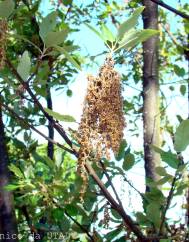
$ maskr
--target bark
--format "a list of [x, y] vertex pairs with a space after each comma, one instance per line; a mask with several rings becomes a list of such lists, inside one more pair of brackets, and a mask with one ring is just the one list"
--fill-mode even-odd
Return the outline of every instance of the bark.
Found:
[[[160, 147], [160, 127], [159, 98], [159, 88], [158, 65], [158, 36], [156, 35], [143, 43], [143, 96], [143, 117], [144, 139], [144, 150], [145, 172], [146, 178], [149, 178], [155, 181], [159, 178], [155, 171], [155, 167], [160, 165], [160, 155], [153, 150], [152, 145]], [[145, 29], [149, 28], [152, 29], [158, 29], [158, 5], [154, 3], [149, 0], [143, 0], [143, 4], [145, 7], [143, 14], [143, 24]], [[147, 185], [145, 190], [149, 191], [149, 187]]]
[[13, 194], [9, 191], [6, 191], [3, 187], [10, 183], [8, 165], [9, 164], [8, 155], [5, 140], [4, 126], [2, 117], [2, 113], [1, 106], [0, 107], [0, 241], [4, 241], [15, 242], [19, 240], [17, 238], [18, 234], [16, 220], [14, 208]]
[[[186, 210], [186, 224], [188, 228], [189, 226], [189, 189], [187, 189], [186, 194], [187, 209]], [[188, 72], [189, 70], [189, 33], [188, 35], [187, 42], [188, 42], [187, 46], [187, 50], [185, 52], [185, 57], [188, 62]], [[188, 78], [188, 120], [189, 118], [189, 76]], [[189, 173], [188, 175], [188, 182], [189, 180]]]
[[[52, 110], [53, 106], [52, 107], [52, 102], [51, 91], [49, 85], [49, 81], [48, 79], [46, 87], [47, 95], [46, 101], [47, 103], [47, 108], [51, 110]], [[52, 120], [49, 120], [48, 123], [48, 137], [53, 140], [54, 140], [54, 130]], [[52, 142], [48, 142], [47, 153], [48, 157], [53, 160], [54, 152], [54, 144], [53, 146]]]

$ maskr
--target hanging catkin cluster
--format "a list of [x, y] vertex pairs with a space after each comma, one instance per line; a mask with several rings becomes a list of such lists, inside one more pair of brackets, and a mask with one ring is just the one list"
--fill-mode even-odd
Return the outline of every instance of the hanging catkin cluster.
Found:
[[125, 124], [123, 112], [123, 102], [121, 92], [120, 74], [114, 69], [114, 62], [111, 56], [108, 56], [105, 61], [104, 65], [100, 69], [99, 73], [97, 77], [88, 76], [88, 85], [87, 94], [85, 98], [83, 113], [80, 124], [78, 132], [78, 140], [80, 145], [79, 156], [79, 162], [78, 167], [80, 172], [82, 173], [86, 159], [87, 159], [91, 156], [97, 160], [104, 156], [109, 159], [111, 149], [116, 155], [123, 137], [123, 131]]
[[5, 60], [6, 50], [5, 51], [6, 47], [7, 31], [7, 21], [5, 20], [0, 20], [0, 70], [3, 69]]

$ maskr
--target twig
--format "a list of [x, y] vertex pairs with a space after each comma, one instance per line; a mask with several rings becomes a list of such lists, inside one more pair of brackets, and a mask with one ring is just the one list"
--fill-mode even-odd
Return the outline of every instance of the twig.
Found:
[[[112, 22], [117, 29], [118, 27], [118, 22], [115, 17], [111, 12], [110, 15]], [[109, 4], [108, 0], [104, 0], [104, 1], [108, 6]]]
[[166, 24], [160, 24], [162, 28], [163, 26], [164, 29], [167, 33], [173, 42], [176, 46], [180, 46], [176, 39], [170, 31], [168, 24], [164, 25]]
[[83, 226], [75, 219], [65, 210], [65, 214], [79, 227], [82, 231], [86, 233], [91, 240], [93, 242], [95, 242], [94, 238], [91, 236], [87, 229]]
[[123, 207], [122, 203], [118, 195], [118, 193], [117, 193], [115, 188], [108, 173], [104, 164], [102, 161], [99, 161], [100, 164], [107, 179], [110, 184], [110, 186], [111, 186], [113, 191], [120, 206]]
[[68, 145], [72, 148], [72, 143], [71, 141], [62, 127], [59, 123], [58, 121], [53, 120], [52, 119], [52, 117], [46, 112], [41, 104], [34, 93], [32, 91], [29, 86], [27, 82], [24, 81], [18, 73], [17, 71], [8, 58], [6, 58], [6, 63], [7, 65], [18, 80], [21, 83], [25, 89], [29, 94], [33, 100], [35, 104], [49, 121], [51, 121], [52, 120], [53, 128], [54, 127], [57, 131], [64, 139]]
[[151, 1], [170, 11], [181, 17], [189, 20], [189, 15], [186, 14], [168, 5], [162, 1], [160, 0], [149, 0]]
[[171, 187], [171, 188], [168, 195], [166, 204], [165, 209], [164, 209], [162, 214], [162, 218], [159, 230], [159, 235], [161, 235], [165, 221], [167, 210], [169, 209], [173, 195], [175, 188], [176, 181], [178, 180], [178, 172], [176, 169], [175, 175], [172, 182]]
[[127, 215], [123, 208], [117, 203], [106, 188], [105, 186], [99, 178], [96, 173], [92, 167], [89, 163], [90, 162], [86, 162], [85, 166], [89, 174], [90, 174], [101, 189], [102, 192], [107, 199], [111, 204], [114, 209], [118, 212], [123, 219], [126, 225], [138, 238], [142, 242], [148, 241], [146, 239], [146, 238], [138, 227], [134, 222], [129, 215]]
[[15, 117], [24, 124], [33, 130], [41, 136], [53, 144], [68, 152], [72, 154], [74, 154], [74, 151], [55, 141], [50, 138], [42, 133], [42, 132], [37, 129], [32, 125], [27, 122], [26, 120], [21, 117], [11, 108], [7, 105], [1, 102], [1, 106], [6, 110], [7, 110]]
[[93, 242], [95, 242], [93, 238], [87, 229], [82, 225], [68, 213], [65, 209], [63, 209], [65, 208], [60, 205], [52, 198], [52, 201], [55, 205], [57, 207], [64, 210], [64, 212], [77, 226], [85, 233], [86, 233], [91, 240]]

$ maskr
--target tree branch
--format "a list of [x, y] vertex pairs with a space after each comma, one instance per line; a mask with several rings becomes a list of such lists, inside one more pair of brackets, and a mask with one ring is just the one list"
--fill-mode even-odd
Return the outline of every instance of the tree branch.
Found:
[[151, 1], [170, 11], [181, 17], [186, 19], [189, 20], [189, 15], [186, 14], [168, 5], [162, 1], [160, 0], [149, 0]]
[[105, 175], [107, 179], [110, 184], [110, 186], [111, 186], [113, 191], [120, 206], [123, 207], [122, 203], [118, 195], [118, 193], [117, 193], [115, 188], [108, 173], [104, 164], [101, 160], [100, 162], [99, 162], [103, 170], [103, 172]]
[[72, 150], [57, 142], [53, 140], [47, 136], [42, 133], [42, 132], [37, 129], [32, 125], [28, 123], [25, 119], [21, 117], [11, 108], [7, 105], [1, 102], [0, 105], [1, 103], [1, 105], [4, 109], [10, 111], [8, 112], [12, 114], [12, 116], [13, 116], [20, 121], [25, 125], [32, 129], [33, 130], [45, 139], [55, 145], [62, 149], [63, 149], [68, 152], [72, 154], [74, 154], [76, 153]]
[[65, 131], [59, 123], [60, 122], [56, 121], [46, 112], [41, 104], [34, 93], [32, 91], [30, 88], [28, 83], [24, 81], [18, 73], [14, 66], [13, 65], [7, 57], [6, 58], [6, 63], [8, 67], [9, 67], [11, 71], [29, 94], [33, 100], [35, 105], [40, 109], [46, 118], [50, 121], [52, 121], [53, 126], [57, 131], [64, 139], [68, 145], [72, 148], [72, 143], [68, 136], [67, 135]]
[[[38, 130], [22, 118], [18, 116], [15, 112], [6, 105], [2, 104], [3, 107], [9, 111], [16, 117], [21, 121], [23, 122], [36, 132], [47, 140], [55, 144], [61, 148], [78, 157], [78, 155], [77, 151], [73, 149], [73, 145], [71, 140], [70, 140], [62, 126], [56, 121], [46, 112], [34, 93], [33, 92], [29, 86], [29, 84], [23, 80], [15, 68], [9, 60], [10, 59], [6, 58], [6, 63], [10, 70], [15, 76], [29, 94], [33, 100], [35, 102], [34, 103], [49, 121], [53, 120], [52, 121], [53, 126], [63, 138], [65, 141], [72, 149], [68, 149], [68, 148], [51, 139]], [[130, 216], [126, 214], [125, 210], [116, 202], [103, 183], [99, 178], [94, 170], [91, 165], [87, 162], [85, 165], [85, 167], [88, 172], [92, 177], [102, 191], [102, 192], [107, 199], [110, 203], [113, 208], [118, 212], [124, 221], [126, 225], [137, 237], [142, 242], [148, 241], [146, 237], [143, 234], [140, 229], [135, 223]]]
[[83, 232], [87, 234], [87, 235], [91, 240], [92, 242], [96, 242], [95, 241], [86, 228], [83, 226], [75, 219], [65, 210], [65, 214], [80, 228]]

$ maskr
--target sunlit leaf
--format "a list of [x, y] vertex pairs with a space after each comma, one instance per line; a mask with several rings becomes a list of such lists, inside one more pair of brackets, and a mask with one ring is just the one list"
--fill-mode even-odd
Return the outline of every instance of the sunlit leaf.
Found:
[[103, 36], [103, 40], [104, 39], [107, 41], [114, 42], [116, 38], [111, 31], [105, 24], [101, 24], [101, 31]]
[[68, 60], [68, 61], [74, 65], [77, 69], [81, 71], [81, 67], [79, 65], [67, 51], [62, 47], [58, 46], [54, 46], [56, 50], [57, 49], [60, 53], [64, 54], [64, 55]]
[[9, 184], [5, 186], [4, 185], [4, 189], [8, 191], [13, 191], [23, 186], [14, 184]]
[[178, 159], [176, 154], [172, 153], [171, 151], [167, 151], [167, 152], [155, 146], [152, 146], [155, 151], [161, 155], [161, 159], [171, 167], [175, 169], [177, 169], [180, 162]]
[[40, 35], [44, 42], [45, 40], [45, 38], [49, 32], [53, 31], [56, 25], [57, 12], [55, 11], [53, 12], [52, 12], [45, 17], [42, 21], [39, 26], [40, 31], [39, 32]]
[[129, 34], [125, 36], [125, 38], [119, 43], [119, 47], [114, 51], [116, 51], [122, 48], [129, 49], [133, 48], [134, 47], [140, 43], [144, 42], [145, 41], [151, 37], [157, 34], [158, 34], [158, 32], [157, 30], [149, 29], [146, 29], [142, 30], [131, 30]]
[[119, 39], [123, 38], [124, 34], [131, 29], [135, 27], [138, 22], [138, 19], [144, 9], [144, 7], [140, 7], [136, 9], [131, 17], [119, 26], [118, 33], [118, 39]]
[[20, 178], [24, 178], [24, 176], [22, 172], [19, 168], [20, 167], [15, 166], [12, 162], [9, 166], [9, 170], [13, 172], [16, 176]]
[[68, 115], [63, 115], [53, 111], [47, 108], [44, 108], [45, 111], [51, 116], [57, 120], [65, 122], [74, 122], [76, 121], [72, 116]]
[[30, 58], [28, 52], [29, 51], [25, 51], [22, 56], [18, 65], [17, 70], [17, 71], [23, 80], [26, 81], [29, 76], [31, 67], [31, 63]]
[[153, 223], [156, 228], [159, 228], [161, 221], [160, 210], [160, 206], [159, 204], [155, 202], [151, 202], [147, 207], [147, 213], [146, 211], [147, 217], [147, 218]]
[[175, 149], [177, 152], [181, 152], [184, 151], [189, 144], [189, 120], [185, 120], [183, 121], [182, 121], [178, 127], [177, 127], [175, 135], [175, 140], [174, 138], [175, 142], [174, 145]]
[[58, 45], [64, 42], [67, 36], [69, 31], [67, 30], [61, 30], [63, 31], [55, 32], [51, 32], [47, 33], [46, 37], [44, 39], [44, 43], [45, 43], [47, 47], [52, 47], [50, 46]]
[[167, 174], [167, 173], [164, 167], [156, 167], [155, 169], [157, 174], [161, 176], [166, 176]]

